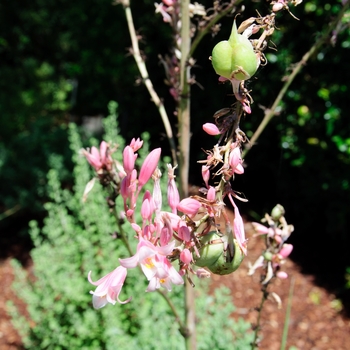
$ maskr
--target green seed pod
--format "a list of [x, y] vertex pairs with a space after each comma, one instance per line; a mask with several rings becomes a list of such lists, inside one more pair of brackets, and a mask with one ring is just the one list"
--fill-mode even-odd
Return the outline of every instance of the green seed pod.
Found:
[[227, 245], [227, 236], [221, 236], [219, 235], [214, 231], [210, 232], [201, 239], [201, 244], [202, 246], [199, 251], [201, 257], [196, 259], [195, 264], [196, 266], [208, 268], [212, 273], [220, 275], [224, 275], [229, 274], [235, 271], [240, 265], [244, 257], [244, 256], [236, 240], [233, 240], [234, 244], [233, 249], [233, 257], [231, 257], [229, 253], [230, 249]]
[[244, 256], [244, 255], [239, 246], [236, 240], [234, 238], [234, 245], [233, 258], [231, 258], [227, 247], [227, 251], [223, 253], [215, 263], [210, 266], [208, 266], [208, 268], [212, 273], [220, 275], [226, 275], [231, 273], [235, 271], [239, 267], [243, 260]]
[[234, 21], [231, 34], [229, 40], [219, 42], [214, 48], [212, 52], [212, 62], [214, 69], [218, 75], [222, 76], [228, 79], [244, 80], [248, 79], [254, 75], [258, 67], [258, 59], [248, 38], [242, 35], [237, 32], [236, 22]]
[[282, 216], [284, 216], [285, 212], [284, 207], [282, 205], [278, 204], [272, 209], [271, 215], [274, 221], [279, 221]]
[[206, 267], [211, 265], [215, 263], [219, 258], [223, 251], [223, 242], [221, 237], [215, 231], [211, 231], [200, 239], [201, 247], [199, 251], [200, 257], [195, 260], [195, 265], [201, 267]]

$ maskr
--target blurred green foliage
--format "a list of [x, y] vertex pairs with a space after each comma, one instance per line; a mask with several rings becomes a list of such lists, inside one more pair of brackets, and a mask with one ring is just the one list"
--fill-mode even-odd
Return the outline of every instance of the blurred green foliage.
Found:
[[[125, 300], [132, 295], [133, 300], [126, 305], [109, 305], [97, 311], [92, 308], [92, 298], [88, 291], [95, 288], [87, 282], [87, 274], [92, 269], [92, 279], [96, 280], [117, 267], [119, 257], [127, 257], [128, 253], [121, 240], [113, 237], [116, 227], [115, 219], [109, 211], [103, 190], [99, 184], [95, 185], [86, 202], [82, 204], [82, 197], [86, 183], [90, 180], [93, 174], [85, 158], [79, 155], [82, 143], [76, 128], [72, 123], [69, 134], [70, 144], [73, 152], [74, 170], [74, 192], [64, 189], [60, 180], [60, 169], [52, 168], [48, 174], [48, 192], [51, 200], [44, 205], [48, 214], [41, 229], [35, 220], [30, 223], [30, 234], [35, 246], [31, 252], [34, 264], [33, 273], [29, 277], [18, 264], [14, 264], [16, 270], [15, 293], [26, 303], [29, 317], [20, 314], [13, 303], [8, 305], [13, 318], [13, 322], [21, 335], [26, 349], [131, 349], [185, 349], [185, 343], [178, 330], [178, 326], [164, 299], [158, 293], [144, 293], [147, 286], [146, 279], [138, 269], [129, 271], [120, 299]], [[234, 344], [235, 348], [242, 350], [249, 349], [253, 337], [250, 324], [240, 319], [234, 321], [231, 314], [235, 311], [229, 289], [217, 289], [214, 295], [207, 294], [208, 284], [202, 284], [197, 280], [196, 295], [198, 330], [198, 349], [204, 350], [219, 349], [225, 350]], [[120, 158], [124, 141], [118, 134], [115, 115], [111, 114], [104, 124], [108, 127], [105, 140], [112, 138], [119, 143], [120, 151], [115, 154]], [[173, 291], [167, 295], [182, 316], [183, 286], [174, 286]], [[137, 243], [130, 225], [127, 221], [123, 227], [131, 244]], [[166, 192], [167, 180], [166, 175], [162, 181], [163, 194]], [[147, 153], [147, 142], [143, 146], [143, 153]], [[122, 200], [118, 200], [118, 208], [122, 208]], [[142, 152], [138, 160], [143, 161]], [[143, 135], [143, 139], [147, 140], [147, 135]]]

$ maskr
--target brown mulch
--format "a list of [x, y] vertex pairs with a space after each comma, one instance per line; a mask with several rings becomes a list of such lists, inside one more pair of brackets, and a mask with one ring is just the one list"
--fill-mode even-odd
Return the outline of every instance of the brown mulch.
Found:
[[[294, 281], [294, 286], [287, 346], [286, 349], [293, 345], [300, 350], [343, 350], [350, 349], [350, 320], [340, 314], [341, 303], [336, 300], [334, 295], [330, 294], [324, 289], [315, 285], [313, 276], [302, 274], [298, 266], [293, 261], [288, 260], [283, 268], [290, 275], [287, 280], [274, 280], [270, 287], [269, 291], [277, 293], [282, 301], [282, 308], [278, 309], [277, 303], [271, 299], [266, 301], [263, 312], [261, 326], [262, 327], [260, 348], [266, 350], [279, 350], [291, 283]], [[235, 273], [227, 276], [212, 276], [213, 286], [224, 285], [231, 289], [233, 302], [236, 307], [235, 317], [242, 317], [253, 324], [256, 323], [257, 315], [255, 308], [260, 304], [261, 294], [259, 283], [259, 271], [253, 276], [247, 276], [248, 261], [254, 262], [259, 255], [263, 247], [261, 238], [251, 238], [248, 245], [249, 253], [242, 265]], [[6, 300], [12, 300], [25, 311], [25, 306], [13, 293], [10, 287], [13, 280], [13, 271], [10, 264], [10, 257], [0, 262], [0, 279], [3, 287], [0, 296], [0, 350], [16, 350], [21, 349], [21, 339], [11, 324], [9, 316], [6, 311]], [[252, 235], [251, 225], [247, 223], [246, 228], [248, 237]]]

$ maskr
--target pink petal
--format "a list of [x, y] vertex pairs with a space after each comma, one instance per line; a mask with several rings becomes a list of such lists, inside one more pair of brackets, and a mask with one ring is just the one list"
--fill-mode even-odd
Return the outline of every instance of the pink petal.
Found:
[[148, 182], [155, 170], [158, 164], [160, 158], [161, 152], [161, 148], [156, 148], [158, 149], [155, 149], [147, 156], [142, 165], [139, 176], [139, 184], [140, 188], [146, 183]]

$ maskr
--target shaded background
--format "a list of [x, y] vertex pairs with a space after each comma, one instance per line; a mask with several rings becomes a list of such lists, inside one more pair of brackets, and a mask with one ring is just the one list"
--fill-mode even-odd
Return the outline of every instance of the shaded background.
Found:
[[[0, 143], [0, 174], [1, 252], [3, 258], [8, 255], [13, 242], [20, 242], [30, 248], [27, 225], [30, 219], [41, 219], [46, 215], [42, 205], [46, 201], [45, 188], [47, 171], [54, 162], [61, 167], [61, 175], [68, 188], [71, 182], [71, 156], [67, 140], [66, 125], [72, 121], [82, 125], [96, 116], [106, 116], [108, 102], [115, 99], [119, 104], [121, 132], [127, 140], [139, 135], [146, 130], [152, 134], [152, 147], [162, 146], [167, 154], [168, 145], [159, 116], [144, 86], [136, 84], [138, 73], [133, 59], [128, 50], [130, 40], [121, 6], [112, 6], [109, 0], [78, 0], [73, 3], [66, 0], [34, 0], [30, 2], [0, 0], [0, 116], [1, 120]], [[335, 46], [326, 45], [307, 64], [296, 78], [283, 101], [280, 115], [273, 120], [245, 159], [247, 167], [244, 176], [238, 177], [234, 188], [244, 193], [250, 202], [239, 206], [247, 218], [256, 220], [278, 202], [286, 208], [288, 222], [293, 223], [296, 229], [290, 240], [296, 246], [291, 257], [302, 266], [302, 271], [316, 275], [316, 282], [327, 288], [343, 301], [347, 313], [350, 309], [346, 269], [350, 265], [349, 242], [350, 190], [350, 127], [348, 121], [349, 88], [350, 34], [348, 26], [338, 37]], [[294, 20], [286, 11], [277, 15], [277, 29], [272, 38], [278, 49], [266, 51], [269, 63], [260, 69], [248, 86], [254, 99], [253, 111], [240, 125], [249, 137], [264, 116], [260, 106], [270, 107], [283, 84], [281, 80], [290, 64], [298, 62], [315, 41], [322, 30], [338, 12], [341, 6], [340, 1], [327, 2], [318, 0], [304, 3], [291, 10], [301, 21]], [[228, 38], [233, 18], [222, 20], [222, 31], [214, 38], [207, 35], [195, 54], [197, 65], [192, 72], [204, 90], [195, 85], [192, 90], [192, 165], [190, 183], [202, 186], [197, 160], [203, 158], [202, 148], [210, 149], [214, 140], [202, 132], [201, 125], [205, 122], [211, 122], [214, 111], [231, 105], [230, 87], [218, 84], [216, 75], [208, 58], [214, 45], [219, 41]], [[171, 32], [160, 16], [154, 16], [154, 1], [133, 1], [135, 25], [142, 37], [141, 47], [147, 58], [147, 65], [157, 91], [164, 101], [175, 128], [177, 119], [173, 116], [174, 104], [164, 83], [165, 76], [157, 55], [165, 55], [172, 44], [170, 36]], [[268, 12], [268, 3], [247, 3], [244, 18], [255, 16], [256, 7], [263, 14]], [[209, 7], [210, 1], [201, 2]], [[86, 139], [90, 135], [85, 127]]]

